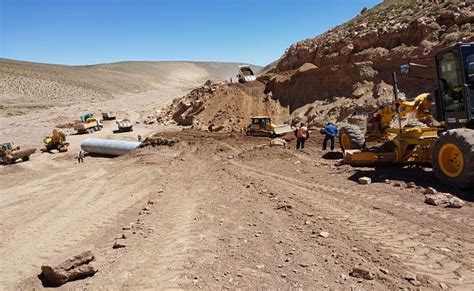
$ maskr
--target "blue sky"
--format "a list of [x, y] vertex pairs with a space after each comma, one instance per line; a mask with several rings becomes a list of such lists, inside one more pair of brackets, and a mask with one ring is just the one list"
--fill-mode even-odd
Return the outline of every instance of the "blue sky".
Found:
[[0, 57], [14, 59], [39, 62], [78, 65], [134, 60], [234, 61], [265, 65], [279, 58], [287, 47], [297, 41], [315, 36], [354, 17], [364, 7], [372, 7], [382, 0], [154, 0], [0, 0]]

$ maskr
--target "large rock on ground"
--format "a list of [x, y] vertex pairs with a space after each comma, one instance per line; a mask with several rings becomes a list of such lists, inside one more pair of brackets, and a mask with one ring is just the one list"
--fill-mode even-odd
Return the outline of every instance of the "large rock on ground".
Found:
[[41, 266], [42, 275], [46, 281], [53, 285], [59, 286], [67, 282], [87, 277], [93, 275], [97, 272], [96, 267], [90, 262], [94, 261], [95, 257], [91, 251], [85, 251], [77, 255], [66, 257], [57, 257], [46, 263]]
[[448, 206], [452, 208], [462, 208], [465, 204], [466, 203], [462, 200], [456, 197], [453, 197], [449, 199], [448, 204], [449, 204]]
[[425, 198], [425, 203], [436, 206], [448, 203], [449, 200], [448, 199], [445, 195], [441, 194], [434, 194], [430, 195], [426, 195]]

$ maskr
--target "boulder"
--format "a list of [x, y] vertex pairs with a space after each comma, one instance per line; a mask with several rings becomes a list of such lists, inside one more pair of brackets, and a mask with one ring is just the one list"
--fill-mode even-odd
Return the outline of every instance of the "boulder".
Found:
[[69, 281], [80, 279], [90, 276], [94, 275], [97, 271], [96, 267], [91, 263], [95, 258], [94, 254], [89, 250], [76, 255], [63, 257], [57, 257], [46, 263], [41, 266], [42, 275], [46, 281], [53, 285], [58, 286], [63, 284]]
[[369, 270], [362, 267], [354, 267], [351, 272], [350, 275], [356, 278], [362, 278], [367, 280], [371, 280], [375, 279], [375, 274], [373, 273]]
[[414, 273], [407, 271], [406, 271], [403, 277], [405, 280], [412, 281], [416, 281], [417, 279], [416, 275]]
[[448, 199], [445, 195], [441, 194], [434, 194], [432, 195], [426, 195], [425, 199], [425, 203], [436, 206], [448, 203]]
[[288, 147], [287, 146], [287, 144], [286, 140], [279, 138], [275, 138], [270, 141], [270, 146], [280, 146], [284, 148]]
[[371, 178], [367, 177], [362, 177], [358, 179], [359, 184], [366, 185], [372, 184], [371, 183]]
[[465, 204], [466, 203], [462, 200], [456, 197], [451, 197], [448, 202], [448, 206], [452, 208], [460, 208], [464, 206]]
[[436, 194], [438, 193], [433, 187], [429, 187], [425, 189], [424, 194]]

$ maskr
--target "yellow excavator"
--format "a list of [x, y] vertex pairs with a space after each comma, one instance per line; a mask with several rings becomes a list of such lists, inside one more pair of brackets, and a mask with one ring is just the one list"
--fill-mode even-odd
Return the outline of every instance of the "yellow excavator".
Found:
[[41, 150], [44, 152], [51, 152], [52, 150], [56, 150], [59, 152], [67, 152], [68, 150], [69, 144], [66, 140], [66, 136], [64, 132], [57, 128], [52, 131], [52, 136], [48, 136], [43, 139], [43, 140], [45, 147]]
[[[394, 99], [391, 103], [383, 105], [368, 117], [365, 135], [357, 126], [351, 125], [340, 128], [339, 141], [344, 154], [344, 162], [351, 165], [370, 166], [384, 164], [431, 164], [435, 175], [446, 184], [465, 189], [474, 188], [474, 43], [459, 43], [440, 51], [436, 54], [435, 59], [438, 83], [438, 87], [433, 93], [436, 107], [435, 118], [430, 112], [430, 94], [422, 94], [410, 101], [401, 100], [398, 96], [398, 85], [396, 74], [393, 74], [394, 88]], [[402, 75], [409, 76], [411, 67], [417, 64], [408, 64], [401, 67]], [[368, 147], [367, 143], [374, 143], [374, 146]]]

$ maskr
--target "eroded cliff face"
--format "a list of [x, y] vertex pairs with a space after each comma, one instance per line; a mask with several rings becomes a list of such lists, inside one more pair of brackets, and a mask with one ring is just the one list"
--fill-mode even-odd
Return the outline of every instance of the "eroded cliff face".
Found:
[[[400, 65], [417, 58], [429, 57], [423, 61], [431, 62], [431, 56], [440, 48], [449, 46], [461, 41], [466, 42], [474, 41], [474, 14], [472, 1], [448, 1], [438, 4], [427, 1], [387, 0], [350, 21], [314, 38], [301, 41], [290, 46], [274, 67], [267, 72], [261, 79], [267, 81], [266, 92], [271, 93], [273, 98], [279, 100], [282, 106], [289, 106], [291, 111], [301, 115], [300, 108], [319, 101], [329, 102], [337, 97], [347, 99], [348, 103], [363, 97], [359, 103], [374, 107], [380, 102], [379, 98], [390, 94], [389, 88], [381, 93], [378, 89], [391, 82], [391, 73], [399, 70]], [[400, 80], [401, 89], [411, 96], [425, 91], [429, 92], [433, 90], [434, 82], [402, 78]], [[434, 70], [428, 69], [420, 73], [428, 77], [434, 78]], [[328, 116], [332, 121], [336, 121], [343, 116]], [[350, 115], [353, 110], [344, 110], [344, 115]], [[309, 120], [319, 120], [314, 116], [307, 116]], [[361, 94], [361, 88], [368, 92]]]

